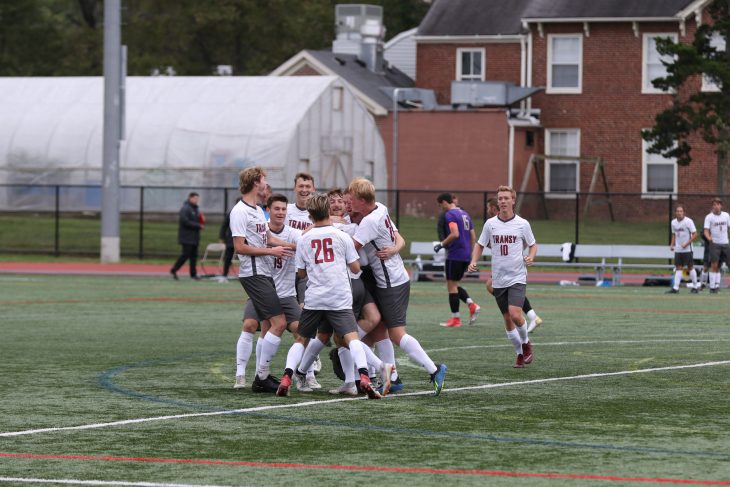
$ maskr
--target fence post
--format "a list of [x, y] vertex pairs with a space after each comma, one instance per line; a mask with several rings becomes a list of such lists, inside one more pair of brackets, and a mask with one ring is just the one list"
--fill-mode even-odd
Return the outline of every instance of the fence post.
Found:
[[54, 242], [54, 256], [60, 256], [60, 186], [56, 184], [55, 189], [55, 213], [54, 217], [55, 221]]
[[144, 259], [143, 240], [144, 242], [144, 186], [140, 186], [140, 196], [139, 219], [139, 230], [138, 257], [140, 260]]
[[395, 200], [395, 221], [396, 227], [400, 227], [399, 214], [400, 216], [400, 190], [396, 189]]
[[579, 211], [580, 205], [580, 193], [576, 193], [575, 196], [575, 244], [577, 245], [579, 242], [579, 221], [580, 209]]
[[484, 191], [486, 192], [483, 192], [483, 217], [482, 221], [484, 222], [487, 220], [488, 212], [488, 192]]
[[668, 228], [668, 243], [671, 243], [672, 233], [671, 223], [673, 219], [673, 214], [672, 210], [673, 202], [673, 194], [670, 193], [668, 196], [668, 223], [669, 221]]
[[[228, 209], [227, 205], [228, 203], [228, 189], [227, 187], [222, 190], [224, 190], [223, 205], [223, 211], [224, 219]], [[266, 202], [263, 203], [266, 204]]]

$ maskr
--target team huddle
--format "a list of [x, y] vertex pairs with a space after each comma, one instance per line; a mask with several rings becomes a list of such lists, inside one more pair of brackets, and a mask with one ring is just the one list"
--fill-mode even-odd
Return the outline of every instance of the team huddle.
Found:
[[[338, 346], [333, 357], [341, 372], [343, 383], [332, 394], [357, 395], [360, 391], [373, 400], [404, 387], [395, 366], [395, 344], [428, 373], [436, 395], [440, 395], [448, 366], [433, 362], [416, 338], [406, 332], [406, 315], [410, 293], [410, 280], [399, 253], [405, 242], [390, 219], [387, 207], [375, 201], [375, 187], [365, 178], [355, 178], [345, 191], [334, 190], [327, 194], [315, 193], [313, 176], [302, 172], [295, 177], [295, 202], [289, 203], [284, 195], [272, 195], [268, 201], [270, 220], [268, 224], [261, 206], [266, 190], [266, 173], [261, 167], [254, 167], [241, 171], [239, 181], [241, 199], [230, 212], [230, 227], [240, 264], [239, 279], [249, 298], [245, 308], [242, 332], [237, 345], [236, 389], [246, 387], [245, 370], [253, 350], [253, 337], [259, 327], [261, 332], [255, 347], [256, 370], [251, 390], [287, 396], [294, 385], [302, 393], [321, 387], [314, 377], [314, 366], [319, 354], [331, 339]], [[287, 354], [285, 369], [279, 380], [271, 374], [271, 362], [277, 353], [283, 334], [288, 329], [295, 339]]]

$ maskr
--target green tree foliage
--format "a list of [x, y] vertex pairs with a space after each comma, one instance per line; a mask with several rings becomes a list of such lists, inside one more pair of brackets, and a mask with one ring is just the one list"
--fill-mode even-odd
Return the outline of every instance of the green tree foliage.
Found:
[[[716, 0], [707, 8], [713, 22], [699, 26], [691, 44], [674, 43], [671, 39], [657, 39], [657, 48], [660, 54], [672, 56], [673, 61], [666, 64], [667, 76], [652, 81], [655, 87], [674, 93], [672, 105], [656, 116], [654, 128], [642, 132], [643, 138], [650, 143], [649, 152], [676, 159], [679, 165], [690, 165], [692, 158], [691, 135], [696, 134], [715, 147], [718, 165], [718, 192], [724, 194], [726, 190], [726, 162], [730, 139], [730, 49], [717, 49], [717, 45], [726, 45], [730, 35], [730, 0]], [[719, 87], [719, 91], [702, 91], [696, 89], [700, 75]], [[717, 44], [718, 39], [724, 40]]]
[[[337, 1], [331, 0], [122, 0], [122, 40], [128, 47], [128, 75], [148, 75], [154, 71], [165, 72], [169, 66], [179, 75], [208, 75], [213, 73], [218, 65], [231, 65], [235, 75], [265, 75], [301, 49], [322, 49], [330, 46], [335, 34], [334, 12]], [[0, 3], [0, 76], [102, 75], [103, 67], [103, 0], [25, 0]], [[390, 37], [418, 25], [430, 6], [422, 0], [371, 0], [367, 3], [382, 5], [387, 33]]]

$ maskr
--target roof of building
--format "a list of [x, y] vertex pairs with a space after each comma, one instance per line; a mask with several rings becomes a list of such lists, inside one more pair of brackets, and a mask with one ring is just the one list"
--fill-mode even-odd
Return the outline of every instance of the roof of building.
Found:
[[345, 80], [355, 88], [374, 101], [387, 109], [392, 103], [389, 97], [382, 91], [380, 87], [411, 87], [415, 86], [414, 80], [394, 66], [387, 66], [382, 74], [369, 70], [365, 64], [354, 55], [342, 54], [336, 54], [329, 50], [306, 50], [305, 52], [313, 57], [332, 72]]
[[435, 0], [419, 27], [418, 36], [487, 36], [512, 35], [521, 33], [523, 19], [605, 19], [667, 18], [674, 17], [699, 0], [509, 0]]

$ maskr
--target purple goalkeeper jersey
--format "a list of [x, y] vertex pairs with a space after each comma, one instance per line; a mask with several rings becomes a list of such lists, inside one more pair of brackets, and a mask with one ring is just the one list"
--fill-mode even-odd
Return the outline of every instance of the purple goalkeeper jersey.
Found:
[[454, 223], [458, 226], [459, 236], [457, 240], [451, 242], [447, 248], [447, 259], [455, 261], [470, 262], [472, 249], [471, 246], [471, 231], [473, 227], [472, 221], [469, 215], [463, 210], [457, 207], [446, 212], [445, 217], [447, 226], [450, 234], [450, 224]]

